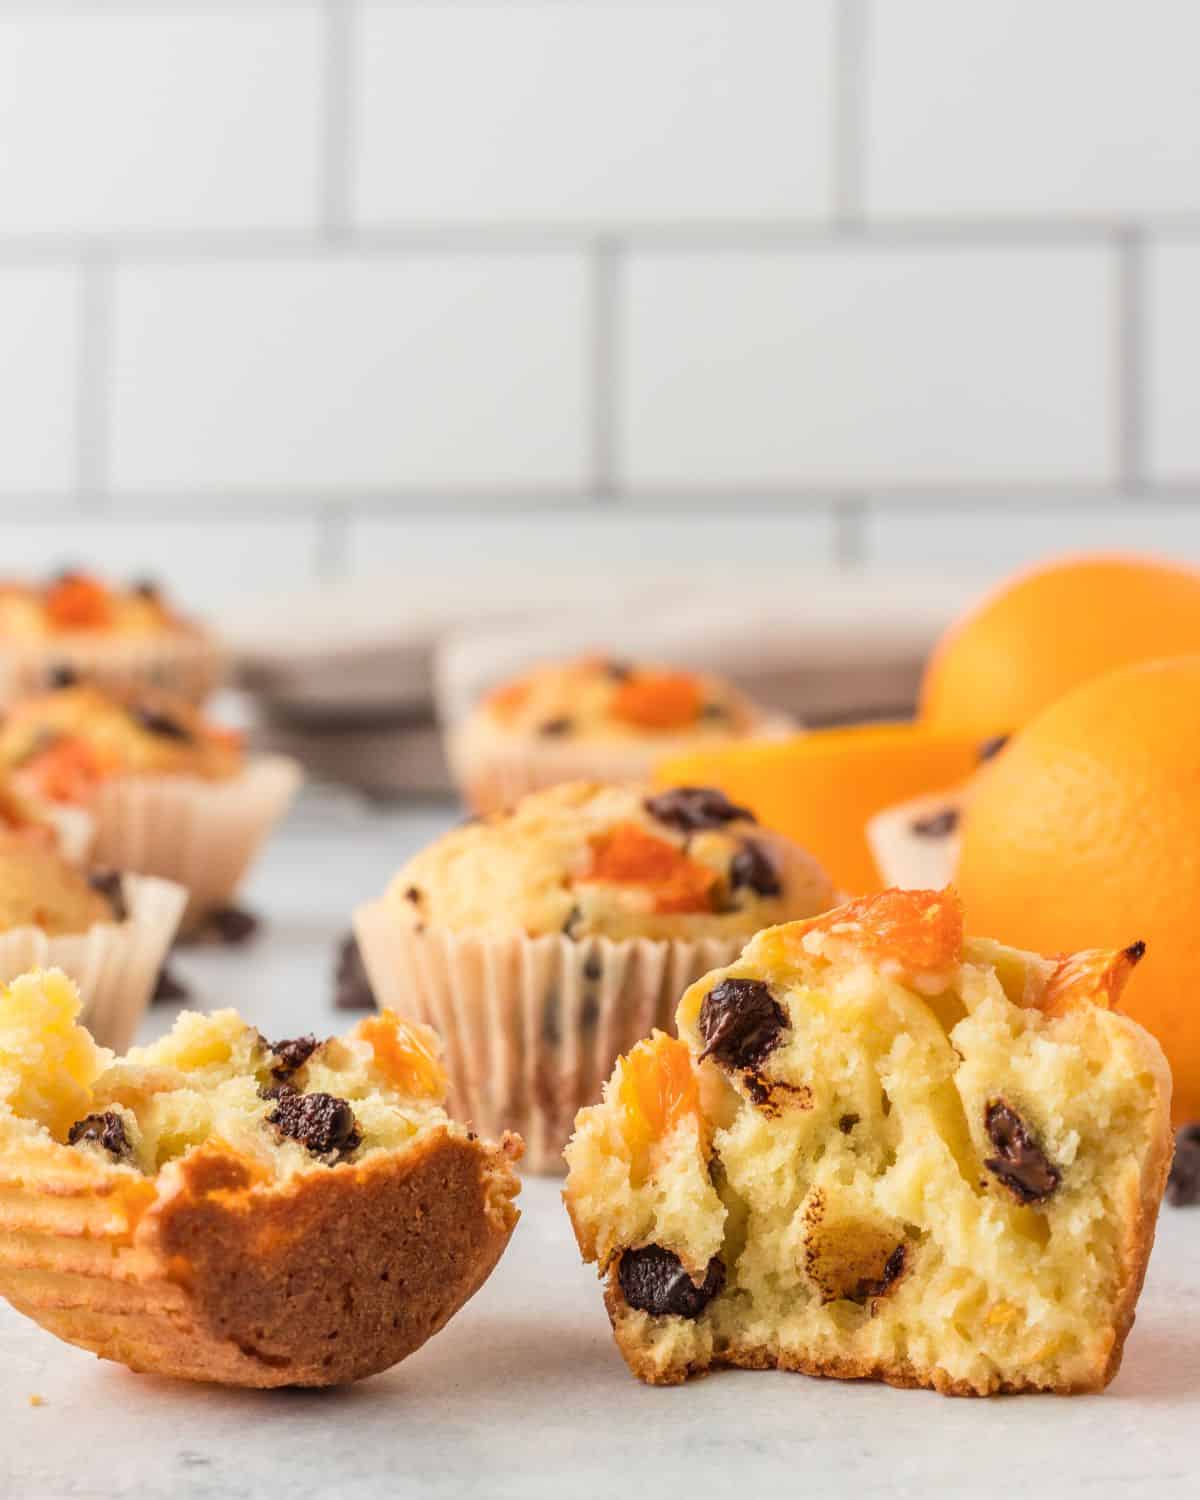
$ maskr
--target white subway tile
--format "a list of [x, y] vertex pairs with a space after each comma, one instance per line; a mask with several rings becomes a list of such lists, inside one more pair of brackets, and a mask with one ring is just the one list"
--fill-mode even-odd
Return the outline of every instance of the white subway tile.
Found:
[[709, 4], [366, 5], [358, 33], [358, 157], [354, 199], [358, 218], [368, 223], [672, 221], [827, 217], [830, 199], [833, 0], [728, 0]]
[[65, 267], [21, 267], [4, 265], [0, 273], [0, 490], [38, 493], [65, 492], [72, 486], [76, 475], [77, 398], [80, 333], [81, 287], [78, 272]]
[[1103, 249], [846, 248], [706, 254], [635, 253], [625, 267], [620, 338], [619, 429], [623, 476], [630, 487], [793, 484], [817, 487], [938, 483], [1104, 482], [1114, 471], [1114, 264]]
[[393, 260], [348, 257], [172, 266], [150, 263], [123, 269], [117, 283], [112, 481], [117, 491], [197, 489], [336, 491], [448, 486], [574, 486], [582, 481], [587, 455], [587, 274], [582, 257], [558, 252], [535, 255], [416, 254]]
[[885, 217], [1191, 214], [1200, 209], [1200, 91], [1196, 86], [1196, 60], [1200, 47], [1200, 7], [1191, 0], [990, 0], [985, 4], [965, 4], [960, 0], [896, 0], [871, 6], [868, 31], [867, 198], [869, 213]]
[[155, 13], [148, 7], [127, 13], [15, 13], [0, 17], [0, 233], [86, 232], [306, 226], [316, 219], [321, 99], [321, 19], [316, 9], [230, 8], [220, 14]]
[[1145, 406], [1147, 462], [1152, 477], [1161, 481], [1200, 479], [1200, 243], [1176, 243], [1151, 248], [1146, 259], [1147, 289], [1147, 354], [1145, 378]]
[[39, 577], [66, 567], [90, 568], [118, 582], [146, 577], [158, 580], [185, 609], [218, 615], [223, 606], [255, 598], [264, 590], [310, 584], [316, 572], [318, 551], [317, 522], [310, 518], [269, 517], [244, 519], [234, 516], [180, 517], [164, 506], [159, 514], [119, 515], [77, 515], [46, 519], [7, 519], [0, 513], [0, 554], [6, 574]]

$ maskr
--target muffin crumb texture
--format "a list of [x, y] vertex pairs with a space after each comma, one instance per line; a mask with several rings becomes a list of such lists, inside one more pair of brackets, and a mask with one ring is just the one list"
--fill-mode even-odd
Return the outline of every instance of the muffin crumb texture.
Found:
[[755, 936], [737, 962], [692, 984], [677, 1008], [678, 1040], [658, 1032], [620, 1060], [599, 1104], [581, 1111], [569, 1149], [566, 1200], [584, 1258], [598, 1263], [618, 1346], [635, 1374], [652, 1383], [675, 1383], [717, 1365], [775, 1367], [843, 1378], [872, 1378], [954, 1394], [1100, 1390], [1116, 1373], [1148, 1258], [1171, 1155], [1169, 1071], [1156, 1041], [1113, 1007], [1142, 947], [1050, 960], [963, 935], [961, 911], [951, 892], [890, 891]]

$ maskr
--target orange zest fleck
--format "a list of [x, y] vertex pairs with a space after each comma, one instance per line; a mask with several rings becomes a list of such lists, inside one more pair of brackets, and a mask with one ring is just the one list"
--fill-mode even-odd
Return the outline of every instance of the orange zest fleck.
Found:
[[963, 960], [963, 915], [961, 903], [952, 888], [940, 891], [888, 889], [876, 895], [857, 898], [815, 918], [793, 924], [785, 930], [790, 942], [815, 932], [827, 935], [832, 944], [871, 960], [892, 962], [909, 975], [943, 973]]
[[642, 885], [651, 892], [657, 913], [682, 913], [712, 910], [714, 890], [719, 880], [717, 872], [690, 858], [670, 842], [649, 833], [633, 822], [624, 822], [591, 839], [592, 863], [580, 883], [593, 882]]
[[1056, 967], [1039, 1002], [1039, 1008], [1048, 1016], [1060, 1016], [1085, 1004], [1093, 1004], [1107, 1010], [1114, 1007], [1133, 969], [1144, 955], [1146, 944], [1139, 942], [1119, 950], [1087, 950], [1059, 957]]
[[110, 752], [106, 753], [83, 738], [66, 736], [56, 740], [27, 763], [27, 770], [38, 791], [51, 801], [73, 803], [87, 802], [100, 782], [120, 768], [118, 758]]
[[432, 1032], [422, 1026], [404, 1021], [393, 1011], [385, 1009], [379, 1015], [361, 1021], [353, 1033], [372, 1047], [376, 1066], [401, 1093], [420, 1098], [441, 1099], [447, 1090], [447, 1076], [437, 1056]]
[[702, 1150], [707, 1150], [698, 1086], [687, 1045], [659, 1031], [654, 1031], [650, 1038], [637, 1044], [623, 1059], [617, 1098], [621, 1131], [632, 1152], [640, 1152], [665, 1139], [685, 1120], [695, 1119], [700, 1134]]
[[617, 686], [611, 705], [611, 712], [614, 717], [639, 728], [653, 730], [668, 730], [686, 727], [696, 722], [703, 708], [704, 696], [701, 684], [692, 674], [679, 672], [636, 670]]
[[81, 574], [69, 574], [49, 585], [44, 596], [44, 607], [49, 621], [54, 628], [66, 631], [104, 628], [112, 622], [112, 598], [108, 589], [97, 580]]

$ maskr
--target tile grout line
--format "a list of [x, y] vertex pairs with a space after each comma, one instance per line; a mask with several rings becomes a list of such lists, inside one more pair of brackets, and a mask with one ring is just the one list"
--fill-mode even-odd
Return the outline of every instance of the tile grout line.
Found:
[[320, 119], [320, 188], [319, 219], [322, 243], [342, 244], [350, 235], [352, 158], [354, 147], [351, 108], [354, 30], [359, 19], [356, 0], [325, 0], [323, 95]]
[[1144, 383], [1146, 371], [1145, 242], [1142, 230], [1130, 227], [1118, 234], [1118, 278], [1116, 348], [1117, 370], [1116, 387], [1117, 419], [1116, 454], [1119, 485], [1129, 492], [1145, 488], [1145, 398]]
[[612, 504], [619, 493], [616, 472], [616, 435], [618, 334], [617, 277], [621, 247], [614, 238], [600, 238], [593, 243], [591, 254], [590, 316], [591, 450], [592, 489], [596, 500], [602, 504]]
[[91, 509], [107, 508], [108, 473], [110, 440], [114, 286], [112, 258], [105, 250], [93, 251], [80, 262], [80, 327], [76, 397], [76, 499], [81, 506]]
[[867, 0], [840, 0], [835, 9], [834, 36], [834, 92], [832, 104], [832, 211], [834, 228], [844, 233], [861, 231], [864, 226], [865, 202], [865, 153], [867, 94], [865, 83], [867, 22]]

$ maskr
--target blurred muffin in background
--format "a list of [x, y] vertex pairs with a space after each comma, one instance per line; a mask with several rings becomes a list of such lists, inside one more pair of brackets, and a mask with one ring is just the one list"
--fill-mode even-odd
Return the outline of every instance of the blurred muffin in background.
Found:
[[301, 777], [296, 763], [279, 756], [247, 757], [238, 734], [209, 722], [187, 699], [160, 691], [112, 690], [65, 678], [57, 686], [14, 704], [0, 727], [0, 765], [20, 791], [49, 805], [85, 809], [95, 823], [91, 857], [101, 865], [172, 879], [188, 890], [187, 924], [228, 902], [258, 847], [289, 805]]
[[144, 581], [125, 587], [107, 584], [89, 573], [70, 569], [43, 583], [0, 582], [0, 696], [5, 703], [45, 687], [63, 667], [112, 688], [153, 687], [168, 689], [198, 704], [218, 685], [222, 672], [221, 654], [215, 638], [200, 625], [177, 612], [154, 582]]
[[714, 966], [729, 962], [759, 928], [822, 911], [833, 903], [831, 883], [815, 860], [791, 841], [760, 828], [749, 813], [712, 788], [678, 788], [656, 795], [643, 787], [575, 782], [529, 795], [514, 809], [456, 829], [419, 854], [395, 876], [383, 898], [359, 909], [354, 925], [378, 1004], [392, 1008], [398, 1000], [443, 1036], [454, 1108], [482, 1131], [520, 1129], [532, 1171], [557, 1171], [576, 1110], [596, 1097], [618, 1054], [668, 1021], [684, 987]]
[[527, 792], [577, 779], [617, 782], [645, 780], [661, 757], [753, 737], [788, 732], [796, 727], [788, 717], [767, 712], [720, 678], [659, 665], [635, 663], [595, 654], [564, 663], [548, 663], [497, 686], [447, 738], [447, 755], [465, 801], [477, 813], [490, 813], [512, 805]]

